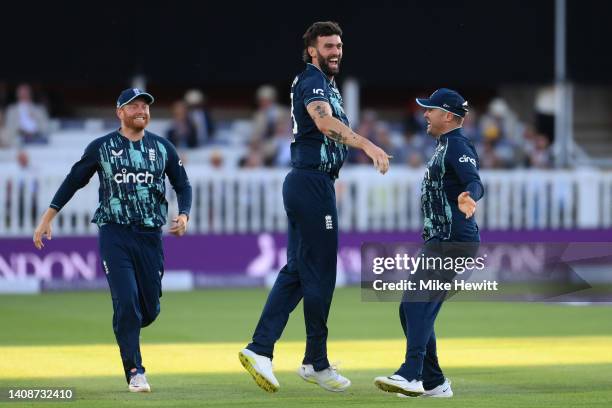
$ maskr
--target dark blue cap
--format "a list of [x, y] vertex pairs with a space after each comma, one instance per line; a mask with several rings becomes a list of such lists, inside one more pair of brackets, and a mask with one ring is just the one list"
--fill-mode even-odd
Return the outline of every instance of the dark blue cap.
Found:
[[458, 116], [463, 117], [468, 113], [468, 102], [457, 92], [453, 90], [445, 88], [441, 88], [432, 93], [429, 98], [417, 98], [416, 101], [419, 105], [425, 108], [438, 108]]
[[142, 97], [146, 99], [149, 105], [153, 103], [154, 99], [152, 95], [148, 93], [137, 88], [129, 88], [121, 92], [118, 98], [116, 108], [120, 108], [138, 97]]

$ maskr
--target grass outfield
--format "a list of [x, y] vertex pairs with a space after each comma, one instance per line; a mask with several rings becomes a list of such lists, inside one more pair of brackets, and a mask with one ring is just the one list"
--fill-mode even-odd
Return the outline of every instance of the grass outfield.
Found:
[[[350, 391], [340, 395], [327, 392], [304, 382], [292, 372], [300, 363], [304, 345], [303, 317], [299, 306], [277, 347], [275, 363], [281, 388], [274, 396], [259, 390], [238, 362], [237, 352], [247, 342], [256, 322], [267, 292], [263, 290], [217, 290], [165, 294], [162, 300], [162, 313], [156, 323], [142, 332], [144, 361], [154, 393], [136, 396], [127, 392], [111, 327], [112, 306], [108, 293], [71, 293], [34, 296], [0, 296], [0, 389], [53, 387], [74, 388], [78, 401], [68, 406], [143, 406], [158, 407], [199, 406], [300, 407], [309, 404], [334, 406], [368, 407], [394, 405], [420, 405], [464, 407], [612, 407], [612, 306], [573, 307], [553, 304], [489, 303], [450, 302], [444, 305], [436, 326], [441, 364], [452, 381], [456, 397], [452, 400], [402, 399], [379, 391], [371, 384], [374, 376], [392, 373], [401, 362], [404, 346], [396, 303], [363, 303], [358, 289], [340, 289], [336, 293], [330, 319], [330, 360], [340, 362], [341, 370], [354, 382]], [[11, 403], [10, 406], [24, 406], [28, 403]], [[67, 403], [44, 403], [48, 407]]]

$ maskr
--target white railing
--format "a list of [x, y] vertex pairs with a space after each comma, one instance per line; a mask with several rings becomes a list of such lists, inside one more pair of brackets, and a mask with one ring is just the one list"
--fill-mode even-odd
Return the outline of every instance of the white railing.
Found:
[[[509, 171], [481, 171], [486, 193], [485, 198], [480, 202], [476, 215], [481, 228], [507, 230], [540, 229], [602, 228], [612, 226], [612, 173], [595, 170], [561, 171], [509, 170]], [[286, 220], [282, 200], [282, 183], [288, 169], [214, 170], [206, 167], [190, 166], [188, 171], [193, 189], [193, 204], [189, 233], [239, 233], [286, 230]], [[394, 168], [385, 176], [378, 175], [371, 167], [344, 168], [336, 185], [340, 229], [344, 230], [369, 231], [395, 231], [418, 230], [421, 226], [420, 199], [420, 185], [424, 171], [405, 168]], [[30, 236], [38, 218], [47, 206], [69, 168], [68, 163], [60, 174], [55, 170], [33, 175], [7, 169], [0, 172], [0, 236]], [[81, 235], [94, 234], [97, 228], [89, 223], [98, 201], [98, 181], [95, 175], [88, 185], [77, 193], [59, 215], [54, 227], [54, 235]], [[176, 214], [176, 199], [169, 187], [170, 215]]]

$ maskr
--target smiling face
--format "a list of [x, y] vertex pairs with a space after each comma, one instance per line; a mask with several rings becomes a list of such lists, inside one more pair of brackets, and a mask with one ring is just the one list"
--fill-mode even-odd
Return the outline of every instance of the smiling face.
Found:
[[149, 106], [145, 98], [140, 97], [133, 100], [122, 107], [117, 109], [117, 115], [121, 121], [121, 127], [130, 129], [137, 132], [144, 130], [148, 124], [150, 119]]
[[320, 68], [327, 76], [331, 77], [339, 73], [343, 50], [342, 49], [343, 45], [339, 35], [332, 35], [328, 36], [318, 36], [316, 46], [312, 46], [308, 47], [308, 51], [312, 59], [312, 63]]
[[437, 108], [427, 108], [423, 115], [426, 120], [427, 124], [427, 133], [431, 136], [436, 137], [436, 138], [450, 130], [453, 127], [455, 119], [453, 114]]

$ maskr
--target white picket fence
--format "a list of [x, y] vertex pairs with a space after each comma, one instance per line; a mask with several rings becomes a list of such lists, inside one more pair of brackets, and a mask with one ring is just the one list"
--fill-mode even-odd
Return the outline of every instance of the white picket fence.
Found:
[[[479, 203], [476, 215], [481, 228], [503, 230], [593, 228], [603, 228], [612, 226], [612, 173], [595, 170], [555, 171], [525, 170], [481, 171], [486, 193]], [[237, 233], [286, 231], [286, 220], [282, 200], [282, 183], [288, 169], [215, 170], [207, 167], [189, 166], [188, 171], [194, 194], [189, 233]], [[420, 230], [422, 220], [420, 209], [420, 185], [424, 171], [405, 168], [393, 168], [386, 176], [380, 176], [370, 166], [345, 168], [336, 184], [340, 229], [346, 231], [397, 231]], [[37, 221], [61, 183], [71, 163], [65, 168], [30, 174], [8, 169], [0, 172], [0, 236], [30, 236]], [[98, 181], [95, 175], [89, 184], [77, 193], [60, 214], [54, 225], [54, 235], [86, 235], [96, 233], [96, 228], [90, 221], [98, 200]], [[176, 214], [176, 199], [169, 187], [170, 215]]]

